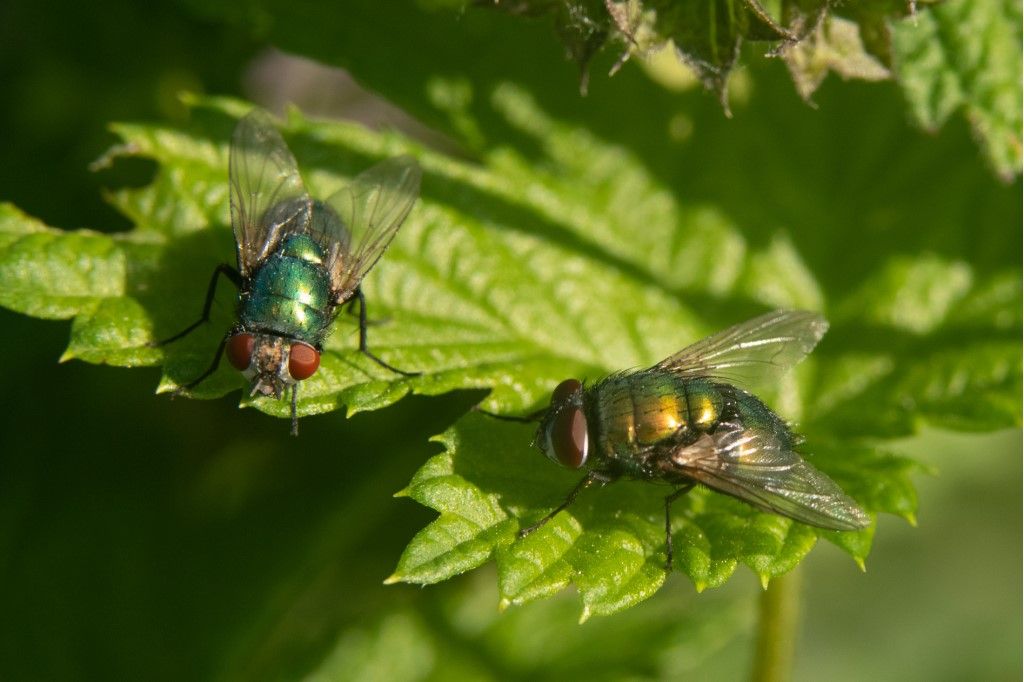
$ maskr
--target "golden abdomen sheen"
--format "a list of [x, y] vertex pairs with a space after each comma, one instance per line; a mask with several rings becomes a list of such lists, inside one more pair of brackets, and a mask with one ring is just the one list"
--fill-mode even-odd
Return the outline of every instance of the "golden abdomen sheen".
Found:
[[711, 429], [719, 420], [723, 401], [721, 394], [710, 382], [698, 379], [682, 379], [668, 373], [647, 371], [634, 374], [611, 377], [594, 388], [597, 398], [595, 404], [600, 424], [601, 443], [607, 454], [631, 452], [638, 448], [656, 444], [667, 439], [684, 437]]

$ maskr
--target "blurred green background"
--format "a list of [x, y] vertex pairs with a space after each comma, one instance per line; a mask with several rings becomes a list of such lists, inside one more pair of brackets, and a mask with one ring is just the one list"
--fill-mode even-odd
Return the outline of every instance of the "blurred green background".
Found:
[[[746, 674], [750, 658], [757, 581], [745, 570], [725, 588], [697, 596], [680, 574], [649, 602], [630, 612], [580, 625], [571, 595], [498, 615], [493, 573], [486, 571], [428, 589], [381, 585], [408, 539], [434, 515], [425, 508], [391, 497], [437, 447], [427, 442], [479, 398], [479, 393], [406, 399], [394, 408], [345, 420], [339, 413], [304, 419], [302, 439], [290, 439], [282, 422], [250, 410], [238, 411], [234, 397], [205, 403], [154, 396], [159, 372], [56, 363], [66, 343], [69, 323], [33, 320], [0, 310], [3, 387], [7, 396], [0, 431], [0, 679], [264, 679], [319, 675], [321, 679], [562, 679], [587, 670], [593, 679], [693, 676], [697, 679], [729, 679]], [[834, 547], [822, 545], [807, 560], [796, 679], [1019, 680], [1021, 661], [1021, 435], [1015, 430], [975, 436], [930, 431], [899, 446], [935, 469], [936, 476], [919, 478], [919, 528], [883, 517], [864, 575]], [[147, 179], [144, 165], [95, 175], [86, 168], [114, 139], [104, 128], [111, 120], [167, 120], [185, 116], [176, 94], [181, 90], [244, 96], [273, 106], [281, 92], [265, 69], [254, 77], [252, 66], [269, 58], [259, 34], [202, 18], [174, 2], [157, 2], [135, 7], [99, 0], [88, 5], [16, 1], [0, 6], [0, 131], [0, 196], [54, 226], [114, 231], [129, 225], [102, 201], [101, 186]], [[365, 99], [336, 76], [352, 96], [307, 105], [369, 119], [381, 117], [443, 145], [427, 131]], [[657, 643], [649, 648], [616, 647], [625, 630]], [[966, 124], [952, 123], [938, 137], [967, 145]]]

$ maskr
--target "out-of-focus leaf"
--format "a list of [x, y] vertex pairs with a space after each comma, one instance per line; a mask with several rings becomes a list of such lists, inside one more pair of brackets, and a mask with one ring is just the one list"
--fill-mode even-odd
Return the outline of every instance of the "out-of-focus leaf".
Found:
[[1022, 110], [1021, 3], [1015, 0], [950, 0], [935, 5], [894, 25], [893, 46], [896, 74], [916, 122], [925, 129], [937, 130], [955, 113], [960, 112], [967, 118], [989, 163], [1007, 182], [1020, 174], [1022, 159]]
[[726, 87], [729, 75], [737, 63], [741, 48], [746, 40], [779, 42], [794, 39], [792, 35], [772, 18], [756, 0], [714, 0], [696, 3], [667, 0], [649, 0], [644, 4], [656, 13], [655, 24], [660, 35], [673, 42], [681, 59], [695, 71], [706, 87], [716, 92], [727, 110]]
[[25, 215], [13, 206], [0, 203], [0, 304], [13, 310], [38, 317], [52, 319], [74, 318], [71, 341], [63, 359], [79, 358], [92, 362], [131, 367], [155, 363], [160, 353], [145, 347], [149, 325], [148, 318], [137, 300], [128, 295], [133, 256], [142, 261], [152, 249], [144, 235], [121, 235], [114, 237], [85, 230], [67, 232], [50, 228]]
[[866, 51], [856, 23], [839, 17], [830, 17], [820, 20], [803, 40], [786, 46], [782, 50], [782, 55], [791, 73], [797, 90], [804, 99], [809, 100], [831, 70], [843, 77], [872, 81], [884, 80], [890, 77], [889, 71], [872, 55]]

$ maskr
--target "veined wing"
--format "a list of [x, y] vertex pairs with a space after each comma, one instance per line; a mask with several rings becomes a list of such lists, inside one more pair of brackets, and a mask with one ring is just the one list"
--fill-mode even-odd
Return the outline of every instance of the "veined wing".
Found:
[[[326, 202], [340, 218], [345, 234], [335, 235], [326, 234], [324, 243], [328, 249], [327, 265], [331, 275], [333, 289], [338, 302], [347, 299], [384, 252], [409, 213], [418, 196], [422, 172], [418, 164], [411, 156], [400, 156], [380, 162], [358, 176], [346, 187], [329, 197]], [[330, 221], [322, 221], [326, 227]]]
[[677, 449], [662, 465], [662, 471], [668, 478], [681, 474], [720, 492], [728, 494], [763, 510], [785, 516], [810, 525], [830, 530], [856, 530], [868, 527], [870, 520], [866, 513], [828, 477], [809, 464], [772, 434], [745, 428], [737, 421], [721, 422], [712, 434], [705, 434], [692, 444]]
[[801, 360], [814, 348], [828, 329], [828, 323], [820, 314], [804, 311], [776, 311], [746, 321], [697, 342], [657, 364], [654, 368], [670, 371], [680, 376], [717, 377], [738, 385], [750, 387], [776, 379]]
[[236, 239], [239, 271], [245, 276], [250, 275], [254, 267], [274, 250], [284, 229], [300, 229], [310, 216], [310, 200], [302, 182], [295, 159], [267, 114], [261, 110], [255, 109], [238, 122], [232, 137], [229, 162], [229, 172], [233, 231]]

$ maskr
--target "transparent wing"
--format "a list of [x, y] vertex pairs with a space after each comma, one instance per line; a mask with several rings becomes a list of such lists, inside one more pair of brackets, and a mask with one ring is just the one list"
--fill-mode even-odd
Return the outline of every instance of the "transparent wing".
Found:
[[414, 204], [419, 192], [421, 173], [418, 163], [411, 156], [399, 156], [381, 162], [356, 177], [351, 184], [329, 197], [326, 202], [341, 221], [347, 234], [336, 239], [337, 245], [329, 247], [328, 265], [337, 302], [347, 299], [384, 252]]
[[229, 166], [232, 224], [236, 241], [239, 270], [245, 276], [274, 249], [285, 229], [298, 229], [310, 217], [310, 201], [300, 177], [295, 159], [267, 114], [258, 108], [246, 115], [236, 126], [231, 142]]
[[662, 465], [664, 474], [669, 478], [681, 474], [720, 492], [728, 494], [766, 511], [779, 514], [813, 526], [834, 530], [855, 530], [864, 528], [871, 522], [865, 512], [830, 479], [805, 461], [771, 433], [745, 428], [737, 421], [725, 421], [718, 426], [713, 434], [705, 434], [692, 444], [677, 449]]
[[750, 387], [776, 379], [801, 360], [814, 348], [828, 329], [828, 322], [820, 314], [804, 311], [776, 311], [749, 320], [699, 341], [657, 364], [654, 368], [666, 370], [682, 376], [718, 377], [737, 385]]

